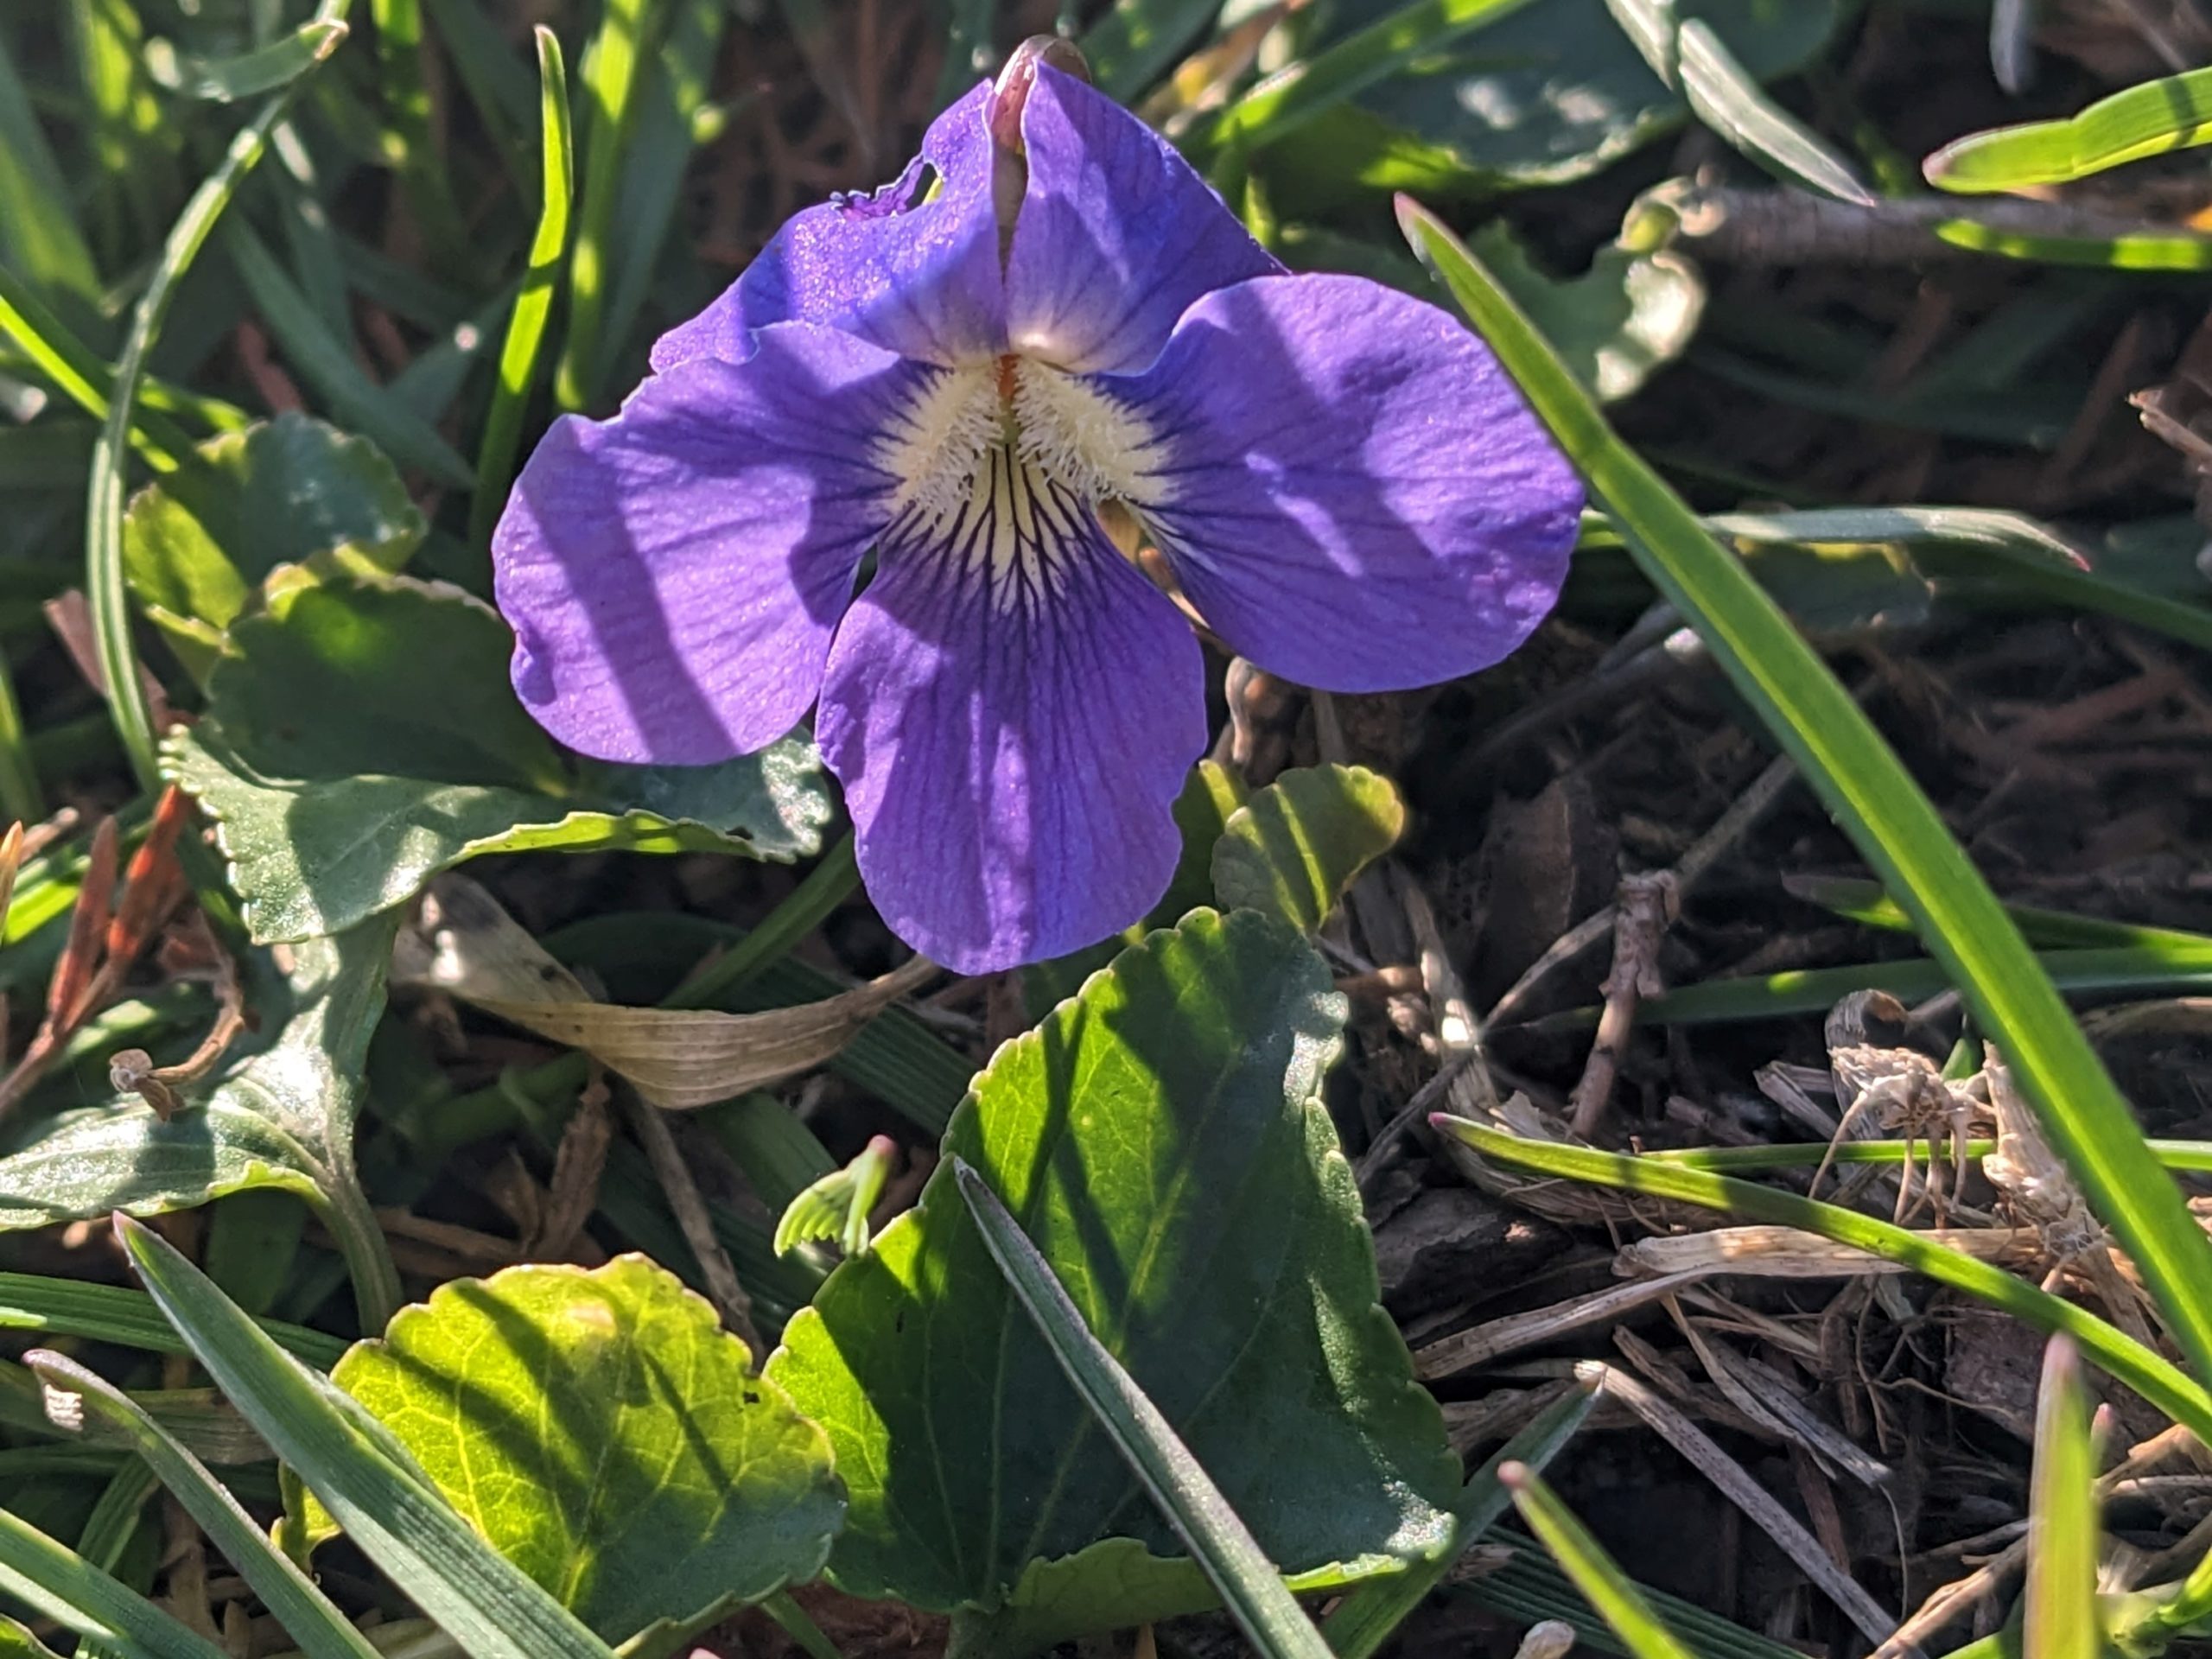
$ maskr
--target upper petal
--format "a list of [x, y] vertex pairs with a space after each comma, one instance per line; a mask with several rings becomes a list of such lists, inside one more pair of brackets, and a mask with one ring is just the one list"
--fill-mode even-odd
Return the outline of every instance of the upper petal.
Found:
[[615, 418], [599, 423], [570, 416], [554, 425], [524, 467], [492, 539], [497, 600], [518, 636], [512, 677], [526, 707], [556, 738], [588, 755], [632, 762], [705, 765], [762, 747], [788, 733], [815, 700], [836, 623], [848, 604], [861, 556], [890, 518], [896, 480], [884, 467], [889, 441], [938, 373], [831, 330], [795, 323], [763, 331], [756, 353], [741, 365], [702, 358], [645, 380]]
[[865, 887], [888, 925], [915, 949], [960, 972], [980, 973], [1067, 953], [1138, 921], [1165, 892], [1179, 851], [1171, 805], [1206, 740], [1202, 652], [1181, 615], [1106, 543], [1087, 512], [1059, 489], [1010, 464], [1000, 450], [971, 509], [930, 534], [898, 532], [884, 544], [878, 575], [840, 626], [826, 674], [816, 731], [825, 760], [843, 783]]
[[1097, 378], [1091, 384], [1123, 402], [1154, 435], [1144, 475], [1130, 493], [1191, 600], [1229, 645], [1263, 669], [1304, 685], [1349, 692], [1408, 689], [1464, 675], [1497, 661], [1522, 642], [1556, 601], [1576, 536], [1582, 492], [1575, 474], [1485, 346], [1443, 311], [1362, 277], [1304, 275], [1259, 279], [1211, 294], [1190, 308], [1157, 362], [1140, 376]]
[[1068, 73], [1040, 65], [1021, 118], [1029, 177], [1009, 253], [1006, 286], [1007, 330], [1012, 349], [1070, 369], [1119, 372], [1140, 369], [1154, 360], [1183, 311], [1201, 296], [1241, 280], [1281, 270], [1173, 147], [1109, 98]]
[[992, 156], [983, 110], [991, 86], [986, 81], [944, 111], [926, 131], [919, 156], [896, 181], [866, 196], [845, 196], [794, 214], [734, 284], [697, 316], [664, 334], [652, 347], [651, 365], [658, 372], [701, 356], [742, 361], [754, 331], [778, 322], [800, 320], [837, 328], [908, 356], [944, 365], [971, 360], [1004, 350], [1003, 284], [991, 182]]

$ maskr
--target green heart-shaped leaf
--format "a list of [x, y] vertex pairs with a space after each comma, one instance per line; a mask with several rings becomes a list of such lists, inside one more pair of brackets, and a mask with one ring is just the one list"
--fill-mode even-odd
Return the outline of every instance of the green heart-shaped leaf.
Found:
[[[439, 1287], [428, 1303], [402, 1309], [381, 1339], [356, 1344], [332, 1372], [332, 1380], [391, 1429], [442, 1494], [495, 1548], [611, 1644], [661, 1621], [689, 1623], [717, 1606], [757, 1600], [821, 1570], [842, 1509], [826, 1440], [775, 1385], [753, 1375], [746, 1345], [721, 1329], [711, 1306], [656, 1263], [632, 1255], [593, 1269], [532, 1264]], [[334, 1529], [311, 1503], [307, 1531], [318, 1539]]]
[[1307, 933], [1319, 928], [1363, 868], [1394, 845], [1403, 828], [1404, 808], [1389, 780], [1364, 768], [1324, 766], [1287, 772], [1229, 816], [1212, 852], [1212, 884], [1223, 907], [1255, 909], [1283, 918]]
[[[1201, 910], [1126, 951], [1035, 1030], [1003, 1046], [950, 1124], [944, 1147], [981, 1172], [1041, 1250], [1096, 1335], [1159, 1407], [1274, 1562], [1310, 1582], [1338, 1583], [1436, 1547], [1458, 1484], [1435, 1405], [1414, 1382], [1402, 1338], [1378, 1306], [1372, 1251], [1354, 1185], [1316, 1090], [1339, 1045], [1344, 1007], [1313, 950], [1278, 919]], [[852, 1504], [833, 1567], [846, 1589], [941, 1609], [996, 1605], [1015, 1590], [1020, 1646], [1206, 1603], [1205, 1586], [1008, 1292], [950, 1179], [941, 1173], [865, 1258], [842, 1265], [791, 1326], [769, 1371], [830, 1434]], [[1117, 1586], [1109, 1592], [1049, 1563], [1120, 1537], [1090, 1560]]]
[[398, 569], [421, 543], [427, 527], [390, 461], [369, 442], [298, 414], [288, 413], [241, 432], [223, 434], [199, 446], [194, 467], [149, 486], [131, 503], [123, 530], [124, 572], [134, 595], [169, 638], [181, 661], [203, 679], [221, 649], [223, 635], [272, 576], [296, 566], [303, 581], [346, 569], [384, 573]]

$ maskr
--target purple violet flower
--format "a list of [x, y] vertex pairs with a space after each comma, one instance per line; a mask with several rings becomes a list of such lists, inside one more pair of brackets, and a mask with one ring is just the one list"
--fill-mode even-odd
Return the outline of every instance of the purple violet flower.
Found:
[[1487, 667], [1518, 646], [1555, 601], [1582, 499], [1574, 476], [1484, 345], [1441, 310], [1363, 278], [1286, 273], [1170, 146], [1109, 99], [1027, 48], [1005, 74], [946, 110], [896, 183], [800, 212], [719, 301], [655, 344], [651, 374], [612, 420], [557, 422], [525, 467], [493, 538], [499, 603], [518, 633], [512, 677], [524, 703], [553, 735], [587, 755], [637, 763], [709, 764], [767, 747], [814, 709], [822, 757], [845, 787], [864, 884], [890, 927], [955, 971], [977, 973], [1070, 952], [1139, 919], [1165, 891], [1179, 851], [1170, 806], [1207, 739], [1203, 652], [1184, 613], [1109, 537], [1097, 514], [1110, 503], [1157, 547], [1188, 606], [1233, 650], [1286, 680], [1348, 693], [1410, 689]]

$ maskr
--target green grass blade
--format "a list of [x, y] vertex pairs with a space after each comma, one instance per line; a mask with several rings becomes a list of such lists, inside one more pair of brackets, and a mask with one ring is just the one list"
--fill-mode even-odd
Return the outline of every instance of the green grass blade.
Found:
[[106, 1643], [124, 1659], [229, 1659], [224, 1649], [200, 1637], [150, 1602], [6, 1510], [0, 1510], [0, 1589], [41, 1614], [89, 1639]]
[[[1853, 992], [1879, 988], [1910, 1003], [1941, 995], [1956, 982], [1950, 969], [1939, 961], [1916, 958], [1713, 980], [1689, 985], [1638, 1004], [1637, 1024], [1663, 1026], [1734, 1022], [1821, 1013]], [[2212, 989], [2212, 949], [2201, 944], [2042, 950], [2035, 958], [2055, 987], [2078, 993]], [[1586, 1029], [1594, 1025], [1600, 1011], [1592, 1005], [1529, 1021], [1529, 1029], [1545, 1032]]]
[[312, 21], [271, 44], [228, 59], [205, 59], [179, 53], [171, 43], [160, 38], [149, 42], [144, 56], [148, 71], [156, 83], [179, 96], [193, 99], [226, 103], [276, 91], [315, 67], [332, 51], [346, 32], [343, 23]]
[[1532, 1470], [1519, 1463], [1509, 1463], [1500, 1470], [1499, 1479], [1510, 1492], [1523, 1519], [1565, 1571], [1568, 1578], [1635, 1659], [1694, 1659], [1689, 1650], [1669, 1630], [1649, 1602], [1586, 1529]]
[[1681, 85], [1690, 106], [1706, 125], [1738, 151], [1783, 178], [1831, 197], [1871, 208], [1877, 200], [1841, 155], [1770, 100], [1707, 23], [1695, 19], [1682, 23], [1678, 39]]
[[2072, 118], [2018, 124], [1968, 135], [1933, 153], [1923, 165], [1929, 183], [1954, 193], [1991, 193], [2075, 181], [2133, 161], [2212, 142], [2212, 68], [2202, 68], [2138, 85], [2101, 99]]
[[559, 266], [566, 249], [573, 181], [573, 143], [565, 65], [556, 36], [541, 25], [535, 32], [541, 87], [542, 205], [522, 285], [515, 300], [499, 363], [498, 376], [480, 448], [468, 537], [473, 546], [486, 545], [505, 499], [553, 298]]
[[[13, 342], [34, 366], [66, 395], [96, 418], [105, 419], [109, 410], [113, 377], [109, 369], [12, 273], [0, 265], [0, 334]], [[143, 407], [136, 412], [130, 434], [133, 445], [159, 470], [174, 470], [192, 450], [193, 440], [167, 418]]]
[[309, 1659], [379, 1659], [378, 1651], [316, 1587], [298, 1566], [274, 1548], [261, 1527], [200, 1463], [120, 1389], [81, 1365], [51, 1351], [34, 1350], [23, 1362], [50, 1388], [79, 1396], [84, 1414], [125, 1439], [246, 1581]]
[[4, 658], [0, 657], [0, 823], [36, 823], [45, 817], [44, 798], [35, 763], [31, 755], [11, 673]]
[[1463, 35], [1503, 19], [1530, 0], [1414, 0], [1411, 3], [1312, 57], [1266, 79], [1211, 119], [1198, 124], [1183, 142], [1184, 149], [1201, 166], [1227, 150], [1255, 149], [1277, 140], [1402, 67], [1415, 54], [1433, 51]]
[[607, 0], [601, 23], [583, 60], [582, 74], [589, 118], [582, 200], [569, 265], [569, 313], [555, 380], [555, 399], [564, 410], [582, 410], [595, 399], [600, 364], [606, 354], [601, 334], [613, 264], [609, 242], [639, 73], [660, 10], [658, 0]]
[[2212, 237], [2146, 225], [2140, 232], [2109, 237], [2061, 236], [2008, 232], [1974, 219], [1939, 220], [1929, 226], [1932, 234], [1950, 245], [1989, 256], [2050, 264], [2117, 270], [2158, 272], [2212, 270]]
[[1677, 495], [1618, 437], [1549, 347], [1446, 227], [1412, 203], [1401, 204], [1408, 239], [1433, 266], [1581, 471], [1624, 537], [1643, 574], [1694, 626], [1718, 663], [1905, 911], [1987, 1035], [2002, 1046], [2054, 1146], [2137, 1264], [2198, 1374], [2212, 1376], [2212, 1247], [2147, 1149], [2128, 1106], [2073, 1019], [2057, 990], [1931, 803], [1838, 680], [1736, 559], [1719, 546]]
[[[150, 281], [137, 305], [118, 364], [105, 421], [92, 458], [86, 512], [86, 591], [109, 706], [134, 777], [149, 795], [161, 787], [150, 713], [140, 680], [123, 563], [122, 533], [126, 491], [126, 452], [145, 364], [178, 285], [244, 180], [267, 149], [270, 136], [309, 76], [296, 77], [233, 138], [220, 165], [194, 191], [164, 242]], [[343, 41], [341, 14], [347, 0], [325, 0], [316, 19], [340, 29], [325, 41], [326, 55]]]
[[49, 298], [73, 302], [89, 319], [98, 315], [101, 285], [92, 255], [77, 225], [71, 194], [3, 40], [0, 40], [0, 259]]
[[1440, 1114], [1431, 1124], [1501, 1166], [1599, 1186], [1675, 1200], [1758, 1223], [1794, 1227], [1888, 1260], [1984, 1300], [2048, 1335], [2067, 1335], [2083, 1354], [2201, 1437], [2212, 1428], [2212, 1395], [2172, 1363], [2082, 1307], [2047, 1293], [1999, 1268], [1936, 1243], [1910, 1230], [1836, 1205], [1669, 1162], [1517, 1137]]
[[1512, 1438], [1469, 1479], [1454, 1510], [1451, 1535], [1432, 1556], [1396, 1573], [1371, 1580], [1353, 1587], [1321, 1624], [1322, 1633], [1338, 1659], [1370, 1659], [1445, 1577], [1468, 1548], [1499, 1520], [1512, 1497], [1498, 1477], [1502, 1467], [1511, 1463], [1541, 1471], [1577, 1432], [1596, 1403], [1595, 1389], [1580, 1386], [1551, 1405]]
[[1711, 28], [1700, 19], [1678, 20], [1672, 0], [1605, 0], [1618, 23], [1662, 83], [1681, 92], [1700, 122], [1733, 149], [1784, 179], [1834, 198], [1871, 207], [1877, 200], [1842, 156], [1772, 101]]
[[294, 366], [318, 390], [343, 423], [370, 439], [401, 466], [416, 467], [443, 484], [468, 489], [475, 474], [435, 429], [369, 378], [345, 345], [331, 334], [312, 302], [301, 291], [270, 251], [243, 221], [226, 227], [225, 247], [257, 311]]
[[[2133, 924], [2042, 908], [2007, 904], [2005, 910], [2032, 944], [2054, 948], [2127, 950], [2170, 953], [2173, 966], [2195, 969], [2212, 961], [2212, 935]], [[1911, 918], [1884, 893], [1878, 883], [1854, 878], [1797, 876], [1783, 878], [1783, 886], [1792, 894], [1865, 925], [1893, 931], [1910, 931]]]
[[[186, 1353], [188, 1348], [146, 1294], [120, 1287], [18, 1273], [0, 1272], [0, 1330], [38, 1332], [51, 1338], [74, 1337], [159, 1353]], [[336, 1363], [349, 1344], [345, 1340], [304, 1326], [261, 1319], [259, 1326], [288, 1351], [325, 1371]]]
[[1051, 1268], [997, 1196], [972, 1168], [956, 1156], [952, 1166], [958, 1187], [995, 1260], [1059, 1364], [1217, 1592], [1230, 1614], [1264, 1659], [1329, 1659], [1331, 1650], [1243, 1524], [1160, 1412], [1088, 1328]]
[[2097, 1659], [2103, 1649], [2096, 1596], [2100, 1545], [2095, 1459], [2088, 1408], [2075, 1351], [2063, 1338], [2054, 1338], [2047, 1344], [2037, 1402], [2024, 1591], [2024, 1659]]
[[198, 1269], [149, 1229], [118, 1216], [117, 1234], [141, 1280], [220, 1389], [323, 1503], [354, 1542], [474, 1659], [610, 1659], [611, 1650], [521, 1570], [494, 1552], [411, 1465], [388, 1433], [322, 1378], [288, 1356]]
[[425, 41], [419, 0], [371, 0], [385, 118], [383, 142], [387, 159], [396, 167], [434, 262], [450, 259], [468, 244], [462, 221], [433, 141], [431, 100], [424, 71]]

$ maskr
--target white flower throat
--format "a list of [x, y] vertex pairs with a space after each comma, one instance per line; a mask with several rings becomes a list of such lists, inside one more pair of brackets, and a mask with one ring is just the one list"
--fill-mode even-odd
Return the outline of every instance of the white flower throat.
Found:
[[1078, 378], [1032, 359], [1011, 355], [938, 373], [885, 442], [880, 462], [898, 480], [893, 540], [950, 545], [1000, 589], [1009, 575], [1047, 575], [1081, 535], [1080, 522], [1105, 500], [1151, 501], [1160, 492], [1151, 475], [1152, 433], [1131, 411]]

